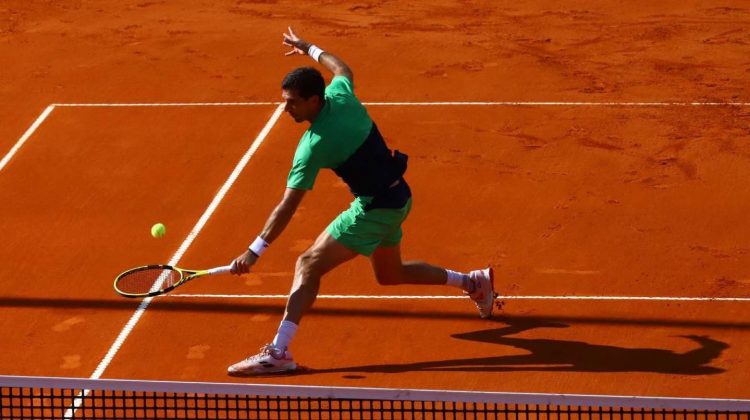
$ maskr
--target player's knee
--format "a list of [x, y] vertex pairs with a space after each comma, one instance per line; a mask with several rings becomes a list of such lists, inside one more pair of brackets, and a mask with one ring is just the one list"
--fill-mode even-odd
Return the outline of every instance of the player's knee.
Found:
[[313, 274], [317, 272], [320, 264], [320, 259], [314, 251], [308, 250], [299, 256], [297, 260], [297, 271], [302, 273], [309, 274]]
[[302, 269], [307, 270], [314, 266], [314, 257], [310, 251], [306, 251], [298, 257], [296, 264], [298, 270]]

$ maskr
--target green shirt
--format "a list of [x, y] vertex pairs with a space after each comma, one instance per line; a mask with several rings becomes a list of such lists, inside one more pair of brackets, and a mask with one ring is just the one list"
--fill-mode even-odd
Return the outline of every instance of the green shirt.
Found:
[[316, 118], [307, 131], [302, 135], [296, 150], [291, 170], [288, 176], [287, 188], [311, 190], [321, 168], [336, 168], [348, 159], [363, 143], [369, 134], [373, 123], [366, 110], [354, 94], [352, 81], [344, 76], [335, 76], [325, 90], [325, 104]]

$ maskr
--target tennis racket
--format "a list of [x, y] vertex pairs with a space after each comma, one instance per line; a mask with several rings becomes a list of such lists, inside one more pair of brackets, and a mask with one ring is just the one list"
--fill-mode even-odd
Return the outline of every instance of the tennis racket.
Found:
[[114, 288], [117, 293], [125, 297], [133, 298], [146, 297], [150, 297], [164, 294], [186, 283], [191, 280], [202, 276], [226, 273], [230, 272], [232, 267], [231, 265], [214, 268], [206, 270], [191, 270], [183, 269], [167, 265], [148, 265], [130, 269], [118, 275], [114, 282]]

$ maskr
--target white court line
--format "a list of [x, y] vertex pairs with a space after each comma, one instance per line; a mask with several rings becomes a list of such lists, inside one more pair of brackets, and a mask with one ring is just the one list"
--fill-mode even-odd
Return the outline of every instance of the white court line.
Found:
[[[498, 296], [497, 300], [581, 300], [604, 301], [687, 301], [750, 302], [750, 298], [734, 297], [665, 297], [643, 296], [539, 296], [527, 295], [529, 296]], [[416, 300], [436, 300], [467, 299], [467, 296], [457, 296], [437, 295], [423, 296], [401, 295], [318, 295], [318, 299], [330, 299], [391, 300], [407, 299]], [[170, 294], [159, 297], [160, 299], [172, 297], [181, 298], [205, 298], [228, 299], [234, 298], [241, 299], [286, 299], [288, 295], [275, 294], [271, 295], [227, 294]]]
[[[750, 102], [703, 102], [699, 101], [685, 102], [674, 101], [634, 102], [588, 102], [566, 101], [410, 101], [402, 101], [400, 102], [362, 102], [367, 106], [540, 106], [563, 107], [569, 106], [586, 107], [715, 107], [727, 106], [732, 107], [743, 107], [750, 106]], [[282, 102], [182, 102], [170, 103], [62, 103], [52, 105], [63, 107], [179, 107], [222, 106], [247, 106], [280, 105]]]
[[54, 106], [65, 107], [190, 107], [213, 106], [262, 106], [279, 105], [281, 102], [178, 102], [174, 103], [66, 103], [54, 104]]
[[[56, 106], [65, 107], [178, 107], [223, 106], [259, 106], [278, 105], [275, 111], [246, 153], [170, 261], [169, 265], [176, 265], [218, 206], [247, 163], [273, 127], [283, 111], [283, 102], [182, 102], [180, 103], [74, 103], [49, 105], [0, 162], [0, 171], [4, 168], [13, 156], [43, 122]], [[644, 107], [694, 106], [750, 106], [750, 103], [738, 102], [365, 102], [364, 105], [383, 106], [529, 106]], [[138, 322], [153, 298], [146, 298], [141, 303], [119, 334], [106, 354], [90, 377], [92, 379], [99, 379]], [[615, 299], [603, 297], [550, 297], [516, 296], [501, 299], [587, 299], [610, 300], [730, 300], [737, 301], [747, 300], [742, 298], [688, 298], [628, 297]], [[83, 390], [75, 399], [71, 407], [66, 412], [64, 418], [68, 419], [73, 417], [90, 390]], [[418, 298], [445, 299], [466, 298], [461, 296], [431, 297], [382, 297], [370, 296], [356, 298], [370, 298], [413, 299]], [[171, 295], [177, 297], [219, 297], [236, 298], [242, 295]], [[355, 297], [339, 295], [324, 295], [320, 298], [334, 298], [349, 299]], [[271, 297], [286, 298], [287, 295], [243, 295], [249, 297]]]
[[383, 106], [541, 106], [564, 107], [570, 106], [587, 107], [594, 107], [598, 106], [607, 107], [664, 107], [691, 106], [695, 107], [706, 106], [750, 106], [750, 103], [740, 102], [551, 102], [533, 101], [509, 102], [504, 102], [368, 102], [363, 103], [364, 105]]
[[[175, 266], [211, 217], [228, 191], [244, 169], [247, 164], [274, 126], [284, 110], [284, 106], [277, 106], [271, 117], [255, 139], [250, 147], [240, 160], [221, 188], [176, 252], [169, 261], [169, 265]], [[118, 335], [106, 354], [90, 377], [92, 379], [99, 379], [138, 322], [153, 298], [149, 297], [144, 299]], [[81, 405], [90, 390], [83, 390], [76, 398], [71, 407], [66, 412], [64, 418], [69, 419], [73, 418], [75, 412]]]
[[0, 162], [0, 170], [1, 172], [11, 159], [38, 128], [52, 111], [55, 107], [55, 105], [49, 105], [39, 116], [10, 150], [3, 158]]
[[[258, 135], [248, 150], [238, 163], [231, 174], [226, 181], [171, 259], [168, 263], [168, 265], [176, 266], [178, 262], [200, 232], [208, 220], [213, 214], [219, 204], [245, 167], [252, 156], [264, 140], [283, 112], [283, 107], [278, 106], [267, 123]], [[145, 310], [153, 298], [146, 298], [141, 303], [131, 318], [122, 330], [113, 344], [99, 365], [91, 376], [92, 379], [98, 379], [111, 361], [125, 340], [139, 320]]]

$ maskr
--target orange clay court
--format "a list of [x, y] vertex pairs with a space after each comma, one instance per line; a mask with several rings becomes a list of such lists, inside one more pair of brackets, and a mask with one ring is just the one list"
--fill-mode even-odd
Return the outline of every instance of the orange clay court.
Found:
[[[146, 1], [53, 2], [6, 0], [0, 6], [0, 213], [0, 336], [0, 374], [370, 387], [728, 398], [750, 398], [750, 81], [750, 8], [744, 1], [612, 1], [430, 2]], [[314, 64], [306, 57], [285, 57], [280, 36], [289, 24], [311, 41], [344, 59], [356, 73], [357, 92], [390, 145], [411, 155], [407, 177], [414, 194], [414, 210], [405, 225], [404, 259], [423, 259], [461, 272], [491, 264], [504, 308], [491, 320], [479, 319], [471, 302], [449, 287], [377, 286], [367, 259], [360, 257], [324, 276], [320, 298], [304, 320], [290, 350], [305, 369], [294, 375], [245, 379], [226, 376], [226, 366], [255, 351], [272, 337], [281, 318], [296, 258], [352, 199], [348, 190], [330, 171], [322, 173], [288, 228], [248, 275], [199, 279], [151, 302], [134, 325], [126, 326], [140, 304], [113, 294], [112, 279], [128, 267], [178, 260], [179, 267], [204, 268], [227, 264], [254, 238], [281, 195], [299, 136], [307, 128], [280, 112], [280, 80], [291, 68]], [[154, 240], [148, 230], [156, 221], [167, 224], [167, 237]]]

